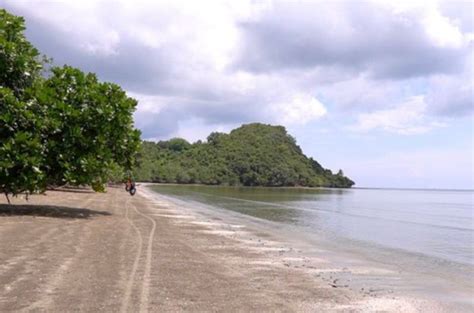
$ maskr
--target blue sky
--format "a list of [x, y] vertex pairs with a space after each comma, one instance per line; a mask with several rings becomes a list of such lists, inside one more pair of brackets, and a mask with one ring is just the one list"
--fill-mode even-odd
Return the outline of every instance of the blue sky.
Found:
[[40, 2], [0, 0], [0, 6], [26, 18], [28, 38], [57, 65], [68, 64], [97, 73], [100, 79], [118, 83], [140, 102], [134, 120], [146, 139], [157, 140], [180, 136], [192, 141], [205, 138], [212, 131], [228, 131], [244, 123], [259, 122], [284, 125], [297, 140], [304, 152], [332, 170], [342, 169], [362, 187], [474, 188], [473, 149], [473, 3], [457, 1], [414, 1], [397, 3], [393, 1], [198, 1], [44, 1]]

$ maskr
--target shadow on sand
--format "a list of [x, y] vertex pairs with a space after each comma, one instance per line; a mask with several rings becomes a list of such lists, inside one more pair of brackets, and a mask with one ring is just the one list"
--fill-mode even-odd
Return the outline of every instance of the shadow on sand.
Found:
[[95, 193], [93, 190], [84, 188], [78, 188], [66, 187], [62, 187], [60, 188], [52, 188], [47, 190], [50, 191], [60, 192], [73, 193], [87, 193], [91, 194]]
[[0, 217], [5, 216], [27, 216], [50, 217], [54, 218], [75, 219], [86, 219], [97, 216], [108, 216], [113, 214], [103, 211], [98, 211], [87, 209], [68, 207], [48, 205], [16, 205], [0, 204]]

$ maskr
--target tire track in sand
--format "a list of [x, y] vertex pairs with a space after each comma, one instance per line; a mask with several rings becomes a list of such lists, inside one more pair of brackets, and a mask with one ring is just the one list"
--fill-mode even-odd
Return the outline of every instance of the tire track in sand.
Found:
[[149, 216], [141, 212], [137, 209], [135, 205], [133, 205], [135, 211], [140, 215], [152, 222], [152, 228], [149, 235], [147, 247], [147, 252], [145, 265], [145, 269], [143, 279], [141, 295], [140, 300], [140, 308], [139, 312], [143, 313], [148, 311], [149, 296], [150, 282], [151, 273], [152, 253], [152, 249], [156, 224], [155, 220]]
[[142, 252], [143, 238], [138, 228], [133, 221], [129, 216], [129, 212], [130, 198], [126, 202], [126, 213], [125, 217], [136, 233], [138, 240], [138, 245], [136, 254], [134, 262], [129, 277], [125, 291], [124, 297], [122, 301], [120, 312], [124, 313], [128, 311], [129, 304], [134, 282], [140, 259]]

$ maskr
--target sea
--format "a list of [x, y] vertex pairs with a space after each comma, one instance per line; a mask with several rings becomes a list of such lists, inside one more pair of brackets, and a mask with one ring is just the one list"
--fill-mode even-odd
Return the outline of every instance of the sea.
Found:
[[163, 196], [190, 206], [221, 214], [230, 213], [232, 217], [238, 216], [242, 221], [259, 222], [277, 232], [284, 230], [289, 234], [299, 234], [295, 238], [314, 241], [315, 245], [321, 244], [335, 253], [340, 251], [387, 266], [394, 266], [420, 276], [420, 280], [433, 282], [433, 290], [437, 289], [436, 285], [449, 287], [440, 292], [440, 296], [446, 295], [446, 290], [452, 290], [458, 287], [467, 295], [474, 296], [474, 190], [377, 189], [367, 188], [335, 189], [295, 188], [234, 187], [183, 185], [155, 185], [150, 188]]

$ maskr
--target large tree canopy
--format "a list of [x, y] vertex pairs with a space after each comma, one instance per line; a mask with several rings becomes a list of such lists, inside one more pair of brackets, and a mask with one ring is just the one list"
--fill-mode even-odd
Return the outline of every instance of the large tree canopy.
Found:
[[23, 33], [25, 28], [23, 19], [12, 15], [4, 10], [0, 10], [0, 190], [6, 194], [31, 193], [44, 190], [48, 185], [76, 184], [88, 184], [98, 191], [102, 190], [111, 172], [117, 173], [117, 169], [130, 170], [140, 142], [138, 130], [134, 129], [132, 114], [137, 104], [136, 100], [129, 98], [119, 86], [109, 83], [101, 83], [93, 73], [86, 74], [77, 69], [67, 66], [53, 68], [46, 79], [40, 75], [43, 66], [42, 59], [38, 51], [26, 39]]
[[100, 83], [94, 74], [85, 74], [79, 70], [71, 67], [66, 66], [61, 68], [53, 68], [51, 77], [44, 81], [40, 88], [35, 88], [33, 98], [42, 110], [42, 114], [45, 118], [44, 134], [45, 138], [45, 171], [48, 184], [92, 184], [96, 190], [106, 182], [108, 170], [114, 163], [130, 170], [133, 161], [134, 153], [138, 148], [139, 142], [139, 132], [133, 128], [133, 120], [132, 115], [137, 103], [134, 99], [127, 97], [126, 93], [117, 85], [109, 83]]

